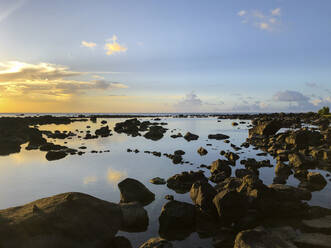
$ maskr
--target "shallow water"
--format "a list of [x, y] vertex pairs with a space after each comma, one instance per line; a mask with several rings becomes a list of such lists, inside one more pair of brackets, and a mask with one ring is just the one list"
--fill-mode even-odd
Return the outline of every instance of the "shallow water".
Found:
[[[133, 137], [113, 132], [111, 137], [88, 140], [80, 139], [76, 136], [71, 139], [62, 140], [58, 139], [54, 140], [50, 139], [53, 143], [65, 145], [71, 148], [77, 148], [83, 145], [87, 147], [85, 155], [69, 155], [63, 159], [49, 162], [45, 158], [46, 152], [25, 150], [25, 144], [20, 153], [0, 157], [0, 209], [6, 208], [24, 204], [37, 199], [60, 193], [73, 191], [86, 193], [108, 201], [119, 202], [120, 194], [116, 184], [128, 176], [137, 179], [146, 185], [156, 195], [156, 199], [149, 205], [145, 207], [149, 215], [149, 226], [147, 232], [135, 233], [120, 232], [119, 234], [129, 238], [134, 248], [151, 237], [159, 236], [158, 231], [159, 226], [158, 221], [162, 206], [166, 203], [164, 196], [168, 194], [173, 194], [176, 200], [191, 202], [189, 193], [179, 195], [165, 185], [153, 185], [148, 181], [154, 177], [161, 177], [166, 179], [175, 174], [183, 171], [196, 170], [202, 164], [210, 165], [212, 161], [222, 157], [219, 154], [220, 150], [233, 150], [229, 144], [215, 140], [208, 140], [208, 134], [222, 133], [230, 136], [231, 143], [240, 146], [248, 136], [247, 126], [250, 122], [234, 127], [230, 123], [240, 120], [222, 120], [218, 123], [216, 118], [162, 118], [162, 122], [169, 123], [165, 127], [169, 129], [161, 140], [157, 141], [148, 140], [143, 137]], [[67, 125], [44, 125], [39, 127], [40, 130], [61, 131], [68, 130], [76, 133], [76, 129], [86, 132], [86, 125], [92, 126], [89, 130], [93, 133], [96, 128], [100, 128], [102, 118], [95, 123], [89, 122], [77, 122]], [[176, 247], [212, 247], [211, 238], [200, 238], [197, 233], [193, 233], [183, 241], [174, 241]], [[180, 148], [187, 153], [183, 156], [184, 161], [188, 161], [193, 164], [174, 165], [171, 160], [163, 156], [159, 157], [144, 153], [145, 150], [156, 151], [163, 153], [172, 153]], [[331, 208], [330, 187], [329, 183], [322, 191], [314, 192], [310, 204]], [[271, 156], [255, 156], [262, 151], [254, 150], [250, 147], [241, 149], [240, 159], [253, 158], [259, 160], [270, 159], [275, 166], [276, 162]], [[184, 138], [170, 139], [172, 129], [176, 129], [173, 133], [180, 132], [184, 134], [189, 131], [200, 136], [198, 140], [187, 142]], [[266, 185], [271, 184], [275, 175], [274, 168], [260, 168], [260, 177]], [[115, 124], [126, 119], [107, 119], [109, 126], [112, 130]], [[208, 155], [200, 156], [196, 151], [201, 145], [208, 150]], [[287, 184], [297, 186], [300, 182], [291, 176]], [[140, 153], [128, 153], [126, 148], [139, 149]], [[96, 153], [91, 153], [92, 150], [102, 151], [110, 149], [110, 152]], [[243, 167], [237, 160], [237, 166], [232, 170]], [[210, 176], [208, 170], [203, 169], [206, 176]], [[142, 120], [151, 120], [151, 118], [145, 118]], [[206, 144], [213, 144], [207, 147]], [[325, 175], [325, 171], [320, 172]]]

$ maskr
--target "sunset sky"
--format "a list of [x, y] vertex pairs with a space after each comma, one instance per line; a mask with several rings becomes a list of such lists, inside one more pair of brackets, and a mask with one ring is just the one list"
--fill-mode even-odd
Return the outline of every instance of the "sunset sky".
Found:
[[194, 0], [125, 0], [121, 1], [61, 0], [0, 0], [0, 112], [106, 112], [110, 113], [127, 112], [260, 112], [283, 111], [314, 111], [331, 103], [331, 1], [327, 0]]

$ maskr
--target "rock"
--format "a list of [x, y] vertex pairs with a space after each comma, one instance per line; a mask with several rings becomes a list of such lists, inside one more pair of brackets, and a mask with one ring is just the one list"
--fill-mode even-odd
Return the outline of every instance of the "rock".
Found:
[[95, 133], [97, 136], [106, 137], [110, 136], [110, 134], [111, 130], [109, 129], [108, 125], [104, 127], [102, 127], [100, 128], [95, 131]]
[[167, 129], [166, 129], [161, 126], [152, 126], [148, 129], [150, 130], [143, 136], [147, 139], [150, 139], [155, 141], [160, 139], [162, 138], [164, 133], [165, 133]]
[[174, 155], [178, 155], [181, 156], [185, 154], [186, 153], [182, 150], [176, 150], [175, 152], [174, 150]]
[[148, 226], [149, 220], [147, 212], [142, 206], [139, 202], [132, 202], [128, 203], [121, 203], [120, 206], [122, 211], [123, 219], [122, 225], [121, 228], [122, 231], [131, 232], [141, 232], [146, 231]]
[[193, 134], [189, 132], [187, 132], [184, 137], [187, 141], [197, 140], [199, 137], [198, 135]]
[[184, 136], [180, 133], [172, 135], [169, 137], [173, 138], [177, 138], [182, 137]]
[[308, 220], [303, 220], [302, 222], [305, 227], [309, 229], [313, 229], [316, 231], [322, 232], [329, 231], [331, 230], [331, 215], [330, 215], [320, 218]]
[[310, 146], [317, 146], [321, 144], [321, 141], [323, 137], [320, 133], [316, 131], [302, 130], [298, 130], [293, 132], [288, 136], [286, 137], [285, 141], [287, 144], [294, 145], [298, 148], [301, 149]]
[[201, 147], [196, 151], [202, 156], [205, 155], [209, 152], [205, 149], [206, 148]]
[[235, 173], [236, 177], [241, 178], [245, 177], [247, 175], [255, 175], [257, 174], [253, 171], [248, 169], [236, 169]]
[[178, 155], [174, 155], [172, 158], [172, 162], [175, 164], [178, 164], [182, 162], [182, 156]]
[[170, 243], [172, 242], [167, 241], [167, 240], [160, 237], [155, 237], [157, 238], [152, 238], [147, 241], [138, 247], [141, 248], [171, 248], [174, 246]]
[[307, 180], [310, 188], [312, 188], [318, 190], [322, 189], [326, 186], [327, 182], [325, 178], [318, 172], [308, 172], [307, 176]]
[[199, 171], [195, 172], [192, 171], [188, 172], [183, 172], [180, 174], [176, 174], [168, 179], [167, 182], [167, 187], [171, 189], [172, 189], [178, 193], [184, 193], [189, 192], [194, 182], [201, 181], [208, 182], [208, 179], [204, 176], [204, 172], [203, 171]]
[[290, 165], [297, 169], [305, 169], [314, 168], [316, 165], [316, 161], [314, 161], [303, 155], [298, 153], [291, 153], [288, 155], [289, 163]]
[[210, 180], [213, 182], [218, 183], [224, 180], [228, 177], [231, 176], [232, 170], [230, 166], [229, 165], [229, 161], [225, 160], [222, 160], [218, 159], [211, 164], [211, 168], [210, 169], [211, 175]]
[[154, 201], [155, 197], [155, 195], [140, 182], [137, 180], [131, 178], [127, 178], [117, 184], [121, 193], [121, 198], [120, 202], [123, 203], [136, 202], [136, 201], [141, 203], [145, 205], [147, 205], [153, 201]]
[[106, 247], [110, 247], [114, 246], [114, 248], [132, 248], [132, 246], [129, 240], [126, 238], [122, 236], [119, 236], [115, 237], [112, 241], [112, 246], [108, 246]]
[[0, 210], [0, 218], [7, 220], [0, 223], [1, 237], [1, 245], [10, 244], [10, 247], [49, 247], [53, 248], [58, 247], [95, 247], [102, 244], [108, 240], [113, 238], [122, 225], [123, 219], [121, 208], [118, 204], [107, 202], [82, 193], [65, 193], [41, 199], [22, 206]]
[[165, 179], [158, 177], [154, 178], [149, 181], [154, 184], [163, 185], [161, 184], [166, 184], [166, 183]]
[[297, 188], [289, 185], [277, 184], [272, 184], [268, 187], [276, 191], [281, 199], [285, 201], [288, 200], [288, 201], [293, 200], [307, 200], [307, 201], [311, 200], [312, 195], [311, 192], [305, 189], [301, 188]]
[[229, 139], [230, 137], [226, 135], [222, 134], [209, 134], [208, 137], [208, 139], [214, 139], [218, 140]]
[[287, 176], [291, 174], [292, 174], [292, 172], [290, 166], [279, 161], [278, 161], [275, 168], [275, 174], [278, 175]]
[[322, 234], [318, 233], [303, 233], [299, 235], [298, 236], [294, 241], [295, 244], [300, 245], [300, 247], [305, 247], [324, 248], [330, 248], [331, 246], [331, 235]]
[[230, 152], [226, 152], [224, 155], [230, 162], [232, 165], [235, 165], [236, 161], [240, 158], [239, 155], [235, 154], [237, 153]]
[[194, 230], [195, 226], [196, 210], [194, 205], [185, 202], [181, 202], [173, 200], [166, 203], [162, 208], [161, 213], [159, 217], [160, 229], [159, 231], [161, 235], [161, 237], [166, 236], [170, 237], [174, 235], [179, 230], [183, 229]]
[[274, 135], [282, 126], [281, 122], [277, 120], [273, 120], [271, 121], [259, 122], [257, 125], [250, 129], [249, 130], [249, 138], [251, 138], [255, 135], [267, 136]]
[[174, 196], [172, 195], [166, 195], [164, 198], [167, 200], [174, 200]]
[[240, 125], [236, 122], [232, 122], [232, 126], [237, 126]]
[[262, 229], [263, 230], [259, 229], [255, 228], [257, 229], [246, 230], [241, 232], [237, 234], [235, 241], [234, 248], [295, 248], [297, 247], [290, 242], [283, 239], [277, 235], [275, 235]]
[[217, 210], [220, 220], [227, 224], [230, 224], [240, 219], [245, 216], [248, 209], [248, 202], [246, 197], [236, 191], [228, 190], [224, 190], [220, 192], [214, 197], [213, 202]]
[[67, 154], [63, 151], [48, 151], [46, 155], [46, 159], [49, 161], [52, 161], [61, 159], [67, 156]]
[[209, 183], [204, 181], [202, 182], [198, 181], [193, 184], [190, 191], [190, 196], [194, 204], [198, 206], [203, 210], [205, 211], [212, 212], [212, 214], [215, 210], [215, 207], [212, 202], [217, 192], [216, 191]]

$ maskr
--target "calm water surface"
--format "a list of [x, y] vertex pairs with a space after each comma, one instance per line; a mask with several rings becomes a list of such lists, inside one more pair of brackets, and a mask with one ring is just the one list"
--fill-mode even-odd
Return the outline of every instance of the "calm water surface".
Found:
[[[165, 127], [169, 129], [161, 140], [157, 141], [148, 140], [143, 137], [133, 137], [113, 132], [111, 137], [88, 140], [80, 139], [76, 136], [71, 139], [59, 140], [49, 140], [55, 143], [78, 149], [82, 145], [87, 146], [86, 152], [83, 156], [69, 155], [63, 159], [49, 162], [45, 158], [45, 152], [25, 150], [26, 143], [20, 153], [0, 157], [0, 209], [6, 208], [24, 204], [37, 199], [65, 192], [83, 192], [108, 201], [119, 202], [120, 194], [116, 184], [128, 176], [137, 179], [146, 185], [156, 196], [155, 201], [145, 207], [149, 215], [149, 226], [147, 232], [135, 233], [119, 232], [119, 234], [129, 238], [134, 248], [151, 237], [159, 236], [158, 231], [159, 227], [158, 220], [162, 207], [166, 202], [164, 195], [173, 194], [176, 200], [191, 202], [189, 194], [177, 194], [165, 185], [153, 185], [148, 181], [154, 177], [161, 177], [166, 179], [171, 176], [182, 171], [197, 170], [202, 163], [208, 165], [213, 161], [221, 157], [219, 154], [220, 150], [233, 150], [230, 145], [222, 141], [208, 140], [208, 134], [221, 133], [230, 136], [231, 143], [240, 146], [248, 136], [247, 126], [250, 122], [234, 127], [230, 123], [240, 120], [222, 120], [218, 123], [216, 118], [162, 118], [162, 122], [169, 123]], [[77, 122], [67, 125], [44, 125], [39, 127], [40, 130], [61, 131], [67, 130], [77, 133], [76, 130], [85, 131], [80, 135], [85, 136], [86, 126], [90, 125], [92, 134], [96, 128], [100, 128], [102, 119], [98, 119], [96, 123], [89, 122]], [[211, 238], [200, 238], [197, 233], [193, 233], [184, 240], [174, 242], [176, 247], [212, 247]], [[144, 153], [145, 150], [156, 151], [163, 153], [172, 153], [180, 148], [186, 152], [182, 159], [193, 164], [174, 165], [171, 160], [163, 156], [159, 157]], [[310, 204], [331, 208], [330, 188], [329, 183], [322, 191], [314, 192]], [[260, 157], [255, 155], [261, 151], [249, 147], [240, 151], [240, 159], [254, 158], [258, 160], [269, 159], [276, 164], [272, 157], [268, 156]], [[200, 135], [199, 140], [187, 142], [184, 138], [170, 139], [172, 129], [176, 129], [173, 133], [180, 132], [184, 134], [188, 131]], [[262, 168], [259, 175], [265, 184], [271, 184], [274, 177], [274, 168]], [[115, 124], [126, 119], [107, 119], [109, 126], [112, 130]], [[201, 145], [208, 150], [208, 155], [200, 156], [196, 151]], [[287, 184], [297, 186], [300, 182], [291, 176]], [[140, 153], [128, 153], [126, 148], [139, 149]], [[102, 151], [111, 150], [107, 153], [91, 153], [92, 150]], [[237, 160], [237, 166], [232, 170], [243, 167]], [[206, 176], [210, 176], [208, 170], [204, 169]], [[142, 120], [151, 120], [149, 117]], [[207, 147], [206, 144], [213, 144]], [[320, 172], [325, 175], [325, 171]]]

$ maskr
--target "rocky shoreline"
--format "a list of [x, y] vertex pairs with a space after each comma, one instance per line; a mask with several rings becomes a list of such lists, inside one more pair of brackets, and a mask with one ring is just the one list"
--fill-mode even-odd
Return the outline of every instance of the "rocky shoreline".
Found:
[[[331, 131], [329, 120], [314, 113], [288, 114], [279, 113], [274, 114], [240, 115], [193, 115], [196, 118], [216, 117], [220, 123], [224, 119], [250, 120], [251, 124], [248, 138], [240, 147], [231, 144], [232, 151], [220, 151], [219, 159], [210, 164], [200, 167], [210, 170], [210, 177], [206, 177], [203, 170], [188, 171], [173, 175], [167, 179], [159, 178], [151, 178], [152, 183], [164, 185], [178, 193], [189, 193], [192, 203], [178, 201], [172, 196], [167, 196], [168, 202], [160, 209], [159, 224], [159, 237], [152, 237], [139, 247], [173, 247], [172, 241], [184, 239], [194, 232], [212, 237], [214, 247], [254, 248], [273, 247], [331, 247], [331, 209], [308, 205], [313, 192], [323, 189], [329, 181], [315, 169], [331, 171]], [[132, 247], [129, 240], [116, 234], [119, 230], [133, 232], [147, 229], [148, 223], [148, 215], [144, 207], [155, 199], [155, 194], [140, 182], [132, 178], [126, 178], [118, 184], [121, 195], [121, 203], [111, 203], [80, 193], [66, 193], [38, 200], [25, 205], [0, 211], [0, 228], [3, 238], [0, 239], [2, 247], [42, 247], [51, 240], [55, 247]], [[6, 155], [20, 151], [21, 145], [28, 142], [27, 149], [37, 149], [48, 152], [45, 157], [49, 160], [60, 159], [70, 154], [79, 154], [77, 150], [47, 142], [46, 138], [59, 139], [67, 139], [79, 134], [67, 132], [54, 132], [40, 131], [37, 126], [47, 124], [67, 124], [77, 121], [94, 121], [98, 118], [116, 118], [108, 115], [96, 116], [82, 116], [76, 117], [0, 117], [0, 155]], [[169, 131], [166, 127], [167, 124], [154, 116], [152, 121], [138, 120], [139, 116], [120, 122], [115, 125], [114, 132], [121, 133], [134, 137], [140, 136], [155, 141], [162, 139]], [[262, 151], [261, 156], [269, 154], [278, 161], [274, 166], [269, 160], [241, 159], [241, 149], [251, 146]], [[275, 167], [274, 183], [266, 186], [259, 177], [259, 169], [265, 167]], [[112, 131], [105, 120], [103, 124], [93, 135], [87, 132], [81, 139], [109, 137]], [[172, 154], [162, 154], [156, 151], [144, 151], [157, 156], [163, 155], [171, 159], [174, 164], [190, 162], [183, 160], [184, 151], [177, 150]], [[199, 139], [198, 135], [189, 132], [185, 134], [171, 134], [176, 130], [170, 130], [170, 138], [183, 138], [188, 142]], [[230, 136], [222, 134], [210, 134], [207, 138], [227, 142]], [[286, 184], [291, 174], [301, 182], [297, 188]], [[196, 152], [202, 156], [208, 154], [208, 149], [200, 147]], [[244, 168], [234, 169], [239, 160]], [[172, 118], [185, 118], [193, 116], [177, 115]], [[140, 152], [128, 148], [128, 152]]]

